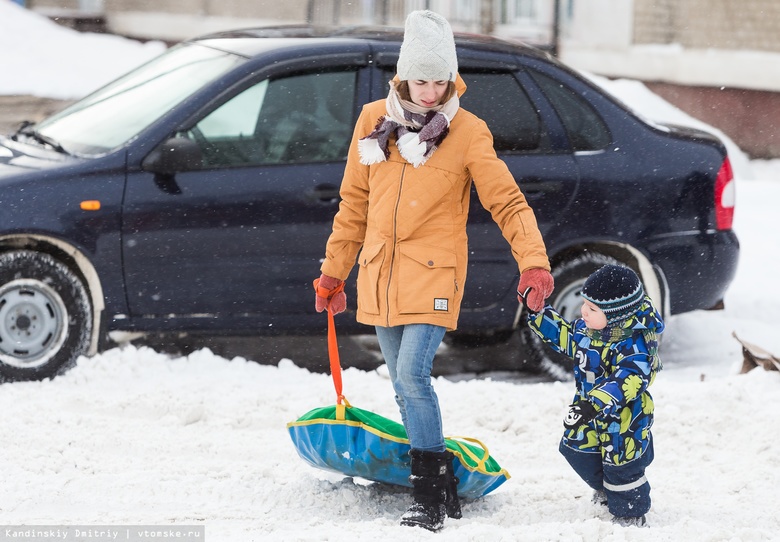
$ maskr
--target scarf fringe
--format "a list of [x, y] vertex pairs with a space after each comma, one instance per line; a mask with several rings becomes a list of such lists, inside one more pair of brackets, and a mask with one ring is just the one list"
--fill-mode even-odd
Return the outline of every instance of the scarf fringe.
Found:
[[365, 138], [358, 141], [358, 150], [360, 158], [360, 163], [368, 166], [385, 161], [387, 158], [377, 139], [367, 139]]

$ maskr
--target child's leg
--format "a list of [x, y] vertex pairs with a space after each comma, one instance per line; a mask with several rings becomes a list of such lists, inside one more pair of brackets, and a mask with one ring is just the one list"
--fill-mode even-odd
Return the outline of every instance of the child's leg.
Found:
[[560, 453], [563, 455], [574, 470], [589, 486], [595, 490], [603, 490], [603, 468], [601, 454], [598, 448], [594, 450], [577, 450], [567, 446], [561, 441], [559, 448]]
[[606, 464], [603, 466], [604, 486], [607, 495], [609, 511], [616, 517], [640, 517], [649, 511], [651, 505], [650, 492], [650, 485], [645, 475], [645, 469], [653, 460], [653, 451], [651, 440], [645, 452], [640, 458], [618, 466]]

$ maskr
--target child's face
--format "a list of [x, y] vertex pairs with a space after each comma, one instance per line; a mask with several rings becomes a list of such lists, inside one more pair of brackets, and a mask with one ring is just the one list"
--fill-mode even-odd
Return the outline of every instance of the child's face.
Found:
[[593, 330], [603, 330], [607, 325], [607, 319], [605, 314], [598, 307], [588, 300], [583, 300], [583, 304], [581, 310], [582, 317], [587, 327]]

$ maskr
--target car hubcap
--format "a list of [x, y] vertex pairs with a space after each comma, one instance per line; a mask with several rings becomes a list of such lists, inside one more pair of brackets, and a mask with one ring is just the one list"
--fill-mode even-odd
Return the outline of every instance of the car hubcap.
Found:
[[8, 365], [25, 368], [37, 367], [45, 363], [57, 352], [64, 342], [67, 331], [67, 311], [59, 295], [47, 285], [37, 280], [22, 279], [10, 282], [0, 288], [0, 361]]
[[580, 317], [580, 311], [582, 304], [582, 300], [581, 293], [586, 279], [581, 279], [569, 284], [556, 296], [554, 301], [551, 303], [567, 321], [572, 322]]

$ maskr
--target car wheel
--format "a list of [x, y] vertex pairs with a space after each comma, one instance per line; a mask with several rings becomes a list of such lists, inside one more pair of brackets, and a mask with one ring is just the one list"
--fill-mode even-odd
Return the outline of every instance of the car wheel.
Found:
[[47, 254], [25, 250], [19, 250], [0, 254], [0, 378], [6, 381], [29, 380], [38, 380], [59, 374], [72, 366], [79, 356], [87, 352], [90, 343], [92, 327], [92, 307], [84, 284], [66, 265]]
[[[604, 265], [621, 263], [613, 258], [602, 254], [588, 252], [573, 259], [565, 261], [551, 270], [556, 284], [553, 293], [546, 302], [551, 305], [568, 321], [573, 321], [580, 317], [581, 299], [581, 291], [587, 277]], [[562, 380], [572, 379], [573, 360], [567, 356], [554, 351], [533, 333], [528, 325], [521, 325], [519, 330], [521, 341], [524, 346], [531, 366], [536, 367], [555, 378]]]

